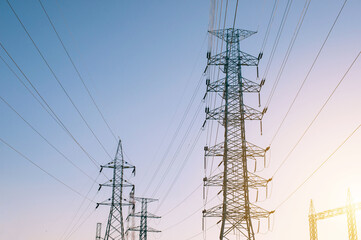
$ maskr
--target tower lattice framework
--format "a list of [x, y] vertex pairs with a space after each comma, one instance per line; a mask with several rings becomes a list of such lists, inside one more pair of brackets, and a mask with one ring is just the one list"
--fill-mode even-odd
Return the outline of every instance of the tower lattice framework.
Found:
[[135, 167], [130, 164], [124, 160], [121, 140], [119, 140], [117, 149], [116, 154], [114, 160], [105, 165], [101, 165], [101, 172], [103, 168], [109, 168], [113, 170], [113, 177], [107, 182], [103, 184], [100, 184], [99, 191], [102, 186], [111, 187], [112, 189], [112, 197], [101, 203], [98, 203], [97, 206], [101, 205], [105, 205], [110, 206], [110, 210], [109, 214], [105, 233], [104, 240], [125, 240], [124, 222], [123, 215], [123, 207], [131, 205], [131, 203], [123, 197], [124, 193], [124, 188], [130, 188], [130, 192], [134, 192], [134, 185], [125, 180], [124, 174], [124, 170], [132, 170], [132, 173], [135, 174]]
[[210, 31], [211, 34], [223, 40], [225, 44], [225, 51], [213, 56], [208, 55], [208, 66], [215, 65], [219, 67], [225, 76], [220, 79], [211, 80], [207, 78], [207, 93], [214, 93], [222, 99], [221, 105], [213, 109], [206, 108], [206, 120], [217, 120], [224, 128], [224, 141], [209, 147], [205, 146], [205, 157], [221, 157], [221, 161], [219, 165], [223, 168], [220, 173], [204, 178], [204, 187], [221, 187], [222, 199], [222, 203], [203, 211], [203, 217], [215, 217], [220, 218], [220, 232], [219, 239], [233, 239], [232, 233], [243, 236], [242, 239], [255, 240], [255, 235], [252, 224], [252, 220], [260, 221], [260, 219], [269, 217], [270, 212], [250, 202], [249, 189], [267, 188], [269, 181], [258, 176], [253, 172], [249, 171], [248, 166], [249, 161], [257, 161], [258, 158], [265, 158], [265, 154], [268, 149], [264, 149], [246, 141], [245, 120], [257, 120], [261, 121], [265, 111], [260, 111], [244, 104], [244, 93], [259, 93], [264, 81], [260, 84], [250, 81], [242, 76], [241, 66], [252, 66], [257, 67], [258, 73], [258, 65], [261, 55], [255, 57], [240, 50], [240, 41], [254, 34], [252, 31], [231, 28], [229, 29]]
[[342, 215], [346, 215], [347, 219], [348, 233], [349, 240], [357, 240], [358, 238], [357, 234], [356, 215], [356, 210], [361, 210], [361, 203], [353, 203], [351, 195], [350, 190], [348, 190], [346, 206], [328, 210], [322, 212], [316, 213], [314, 205], [312, 199], [310, 205], [309, 218], [309, 222], [310, 240], [318, 240], [317, 221], [331, 218]]

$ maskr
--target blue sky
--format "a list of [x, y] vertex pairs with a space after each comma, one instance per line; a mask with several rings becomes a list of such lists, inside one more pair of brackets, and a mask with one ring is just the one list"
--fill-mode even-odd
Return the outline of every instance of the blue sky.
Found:
[[[88, 1], [48, 0], [43, 3], [85, 81], [106, 119], [122, 141], [128, 160], [137, 165], [137, 176], [132, 180], [136, 185], [137, 195], [152, 194], [168, 164], [174, 159], [174, 163], [155, 197], [162, 202], [170, 185], [185, 159], [204, 120], [202, 100], [205, 89], [204, 78], [199, 90], [195, 92], [206, 63], [207, 35], [210, 1]], [[49, 177], [0, 142], [0, 238], [13, 240], [60, 239], [69, 232], [68, 226], [83, 199]], [[261, 175], [270, 176], [307, 126], [360, 50], [361, 35], [359, 10], [361, 6], [358, 0], [349, 0], [296, 104], [274, 144], [269, 168]], [[314, 169], [350, 132], [360, 121], [361, 112], [357, 104], [360, 100], [360, 64], [358, 61], [323, 113], [273, 184], [273, 196], [263, 205], [271, 210]], [[0, 41], [79, 142], [100, 164], [111, 161], [79, 116], [40, 57], [5, 0], [0, 0]], [[310, 7], [264, 122], [264, 135], [260, 137], [258, 127], [250, 124], [248, 138], [258, 145], [267, 146], [306, 74], [343, 2], [339, 0], [311, 1]], [[258, 239], [273, 237], [285, 239], [290, 232], [299, 233], [298, 239], [307, 237], [307, 215], [309, 199], [315, 197], [317, 209], [337, 207], [344, 202], [347, 187], [354, 189], [355, 200], [361, 201], [361, 192], [354, 188], [360, 177], [356, 170], [360, 167], [356, 144], [361, 138], [359, 133], [328, 168], [317, 177], [276, 214], [274, 231]], [[82, 85], [51, 27], [37, 0], [12, 0], [12, 5], [61, 82], [109, 153], [114, 156], [117, 143], [105, 125]], [[0, 102], [0, 137], [5, 140], [49, 172], [85, 196], [93, 182], [68, 163], [4, 104]], [[5, 64], [0, 62], [0, 96], [10, 103], [21, 115], [84, 171], [95, 179], [99, 171], [66, 133], [58, 126], [7, 68]], [[240, 0], [236, 27], [260, 31], [240, 45], [244, 51], [257, 55], [262, 43], [273, 3], [265, 0]], [[206, 141], [206, 132], [203, 132], [180, 177], [160, 208], [158, 214], [166, 213], [196, 188], [203, 179], [203, 147]], [[296, 0], [292, 6], [262, 94], [265, 104], [305, 1]], [[200, 188], [186, 202], [160, 221], [152, 222], [153, 226], [162, 230], [179, 222], [203, 206]], [[105, 224], [108, 211], [105, 207], [93, 211], [95, 204], [86, 201], [80, 212], [86, 211], [80, 221], [91, 213], [93, 214], [69, 239], [88, 239], [94, 237], [96, 222]], [[201, 231], [201, 211], [177, 226], [158, 235], [152, 235], [150, 239], [185, 239]], [[150, 189], [145, 190], [159, 162], [164, 155], [194, 92], [195, 99], [180, 131]], [[266, 65], [287, 0], [280, 0], [279, 6], [260, 68], [261, 76]], [[96, 185], [88, 195], [99, 202], [108, 198], [109, 194], [106, 190], [97, 193]], [[176, 153], [193, 115], [196, 119], [182, 148]], [[235, 1], [229, 1], [227, 28], [232, 25]], [[13, 69], [16, 69], [2, 49], [0, 54]], [[295, 219], [295, 225], [288, 226], [290, 217]], [[100, 183], [106, 180], [102, 175], [96, 180]], [[215, 239], [211, 229], [207, 239]], [[290, 231], [281, 231], [287, 225]], [[254, 72], [246, 77], [255, 78]], [[297, 207], [293, 215], [288, 212]], [[197, 112], [200, 103], [202, 111]]]

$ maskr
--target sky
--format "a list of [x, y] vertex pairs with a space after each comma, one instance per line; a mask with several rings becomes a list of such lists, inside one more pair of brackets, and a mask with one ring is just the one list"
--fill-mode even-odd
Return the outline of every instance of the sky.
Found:
[[[126, 173], [127, 179], [136, 185], [136, 196], [153, 197], [160, 200], [150, 205], [149, 210], [161, 216], [161, 220], [153, 220], [148, 224], [162, 232], [148, 235], [150, 239], [217, 239], [219, 230], [215, 224], [218, 219], [207, 219], [205, 225], [206, 231], [202, 234], [202, 190], [204, 145], [209, 142], [210, 121], [202, 128], [205, 118], [204, 107], [209, 103], [201, 101], [206, 91], [204, 72], [206, 62], [210, 1], [173, 0], [133, 1], [89, 1], [49, 0], [42, 2], [77, 68], [109, 126], [122, 141], [126, 160], [135, 165], [137, 169], [135, 178]], [[99, 171], [98, 165], [111, 161], [115, 153], [117, 143], [90, 98], [37, 0], [8, 0], [58, 79], [51, 73], [9, 6], [6, 0], [0, 0], [0, 42], [76, 140], [78, 144], [59, 126], [10, 70], [4, 62], [0, 61], [0, 138], [29, 159], [27, 160], [1, 141], [0, 146], [0, 239], [22, 240], [69, 239], [95, 239], [96, 222], [102, 223], [104, 232], [109, 208], [102, 206], [95, 210], [96, 203], [110, 198], [110, 190], [104, 188], [98, 192], [98, 184], [108, 180]], [[270, 230], [266, 220], [261, 222], [256, 239], [308, 239], [308, 205], [312, 198], [317, 212], [345, 205], [347, 191], [350, 187], [355, 202], [361, 202], [360, 148], [361, 136], [360, 130], [356, 131], [341, 148], [329, 157], [360, 124], [361, 63], [358, 59], [307, 132], [281, 168], [276, 171], [322, 107], [360, 51], [361, 31], [359, 26], [361, 1], [348, 0], [295, 102], [276, 137], [272, 139], [313, 63], [344, 1], [340, 0], [310, 1], [309, 8], [263, 122], [263, 132], [261, 136], [258, 123], [247, 123], [247, 140], [262, 147], [272, 146], [267, 156], [268, 166], [257, 174], [265, 178], [273, 177], [268, 198], [257, 204], [269, 210], [277, 209], [270, 219]], [[259, 32], [241, 43], [241, 50], [257, 56], [261, 48], [274, 2], [265, 0], [239, 0], [235, 27]], [[261, 94], [263, 110], [269, 96], [306, 0], [293, 0]], [[345, 215], [319, 222], [319, 239], [347, 239], [347, 225]], [[288, 0], [280, 0], [260, 65], [260, 77], [264, 75]], [[0, 55], [27, 87], [32, 88], [4, 50], [0, 48]], [[232, 27], [236, 1], [230, 0], [225, 27]], [[325, 164], [289, 198], [290, 194], [316, 169], [328, 158]], [[216, 196], [217, 191], [210, 191], [208, 208], [220, 201]], [[257, 109], [257, 99], [247, 94], [245, 101]], [[255, 71], [245, 70], [246, 77], [257, 82]], [[89, 126], [88, 128], [62, 88], [63, 87]], [[361, 213], [357, 213], [358, 232], [361, 232]], [[41, 136], [60, 151], [54, 150]], [[106, 176], [111, 177], [110, 171], [103, 170]], [[213, 44], [212, 53], [217, 50]]]

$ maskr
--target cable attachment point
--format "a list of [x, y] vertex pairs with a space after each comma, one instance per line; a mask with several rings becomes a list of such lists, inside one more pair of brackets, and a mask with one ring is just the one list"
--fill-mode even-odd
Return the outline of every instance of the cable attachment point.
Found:
[[265, 79], [264, 77], [261, 81], [260, 86], [261, 89], [262, 87], [265, 83]]
[[266, 115], [266, 113], [268, 109], [268, 107], [265, 107], [262, 112], [262, 117], [265, 113]]
[[207, 59], [210, 60], [211, 56], [211, 52], [209, 50], [207, 53]]

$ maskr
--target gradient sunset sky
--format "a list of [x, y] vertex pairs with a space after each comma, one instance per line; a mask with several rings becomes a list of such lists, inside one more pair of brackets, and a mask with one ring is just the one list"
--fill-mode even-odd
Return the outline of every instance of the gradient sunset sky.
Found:
[[[117, 136], [122, 139], [127, 161], [137, 166], [137, 175], [129, 180], [136, 184], [136, 196], [156, 197], [160, 201], [151, 205], [150, 210], [162, 216], [161, 220], [151, 221], [149, 225], [164, 232], [149, 235], [150, 239], [184, 240], [188, 238], [218, 240], [218, 226], [212, 227], [217, 220], [206, 220], [207, 233], [202, 235], [202, 188], [198, 188], [204, 176], [203, 163], [203, 148], [207, 141], [207, 129], [201, 130], [205, 117], [203, 97], [206, 89], [203, 73], [206, 62], [210, 0], [103, 1], [93, 0], [41, 0], [99, 107]], [[77, 145], [37, 102], [0, 59], [0, 97], [6, 101], [30, 124], [82, 170], [76, 169], [52, 148], [11, 109], [0, 99], [0, 138], [28, 157], [32, 161], [71, 188], [71, 190], [47, 175], [5, 144], [0, 141], [0, 239], [21, 240], [75, 239], [79, 240], [94, 239], [96, 223], [103, 222], [103, 234], [109, 209], [103, 206], [95, 210], [96, 202], [102, 202], [111, 196], [107, 189], [98, 192], [98, 184], [107, 180]], [[293, 107], [273, 142], [267, 156], [269, 166], [258, 174], [266, 178], [271, 177], [314, 118], [361, 50], [361, 0], [348, 0]], [[269, 198], [258, 205], [273, 211], [361, 124], [361, 60], [358, 59], [305, 135], [273, 179]], [[361, 130], [358, 130], [297, 192], [278, 208], [271, 218], [271, 231], [267, 231], [267, 221], [261, 223], [258, 239], [281, 239], [308, 240], [308, 212], [310, 200], [313, 199], [317, 212], [345, 205], [348, 187], [355, 201], [361, 202]], [[311, 66], [345, 0], [311, 0], [302, 26], [263, 122], [263, 136], [259, 135], [259, 124], [247, 124], [247, 139], [263, 148], [268, 146]], [[45, 64], [5, 0], [0, 0], [0, 42], [77, 140], [95, 160], [97, 164], [105, 164], [111, 160], [84, 123]], [[60, 81], [112, 158], [115, 153], [117, 143], [94, 106], [63, 49], [37, 0], [8, 0], [14, 9]], [[242, 51], [258, 56], [274, 3], [269, 0], [240, 0], [235, 27], [259, 32], [241, 43]], [[303, 7], [308, 0], [293, 0], [277, 49], [261, 95], [263, 108], [270, 93]], [[347, 239], [346, 216], [319, 222], [319, 239]], [[260, 76], [263, 76], [288, 0], [280, 0], [260, 66]], [[229, 0], [226, 27], [232, 27], [236, 1]], [[22, 80], [26, 81], [4, 50], [0, 48], [0, 55]], [[245, 101], [257, 109], [257, 102], [247, 94]], [[246, 71], [247, 78], [256, 81], [255, 71]], [[361, 211], [358, 215], [358, 232], [361, 233]], [[219, 199], [215, 198], [207, 207], [213, 206]], [[165, 164], [156, 169], [163, 158]], [[94, 202], [83, 200], [85, 195]], [[110, 171], [103, 171], [110, 178]], [[172, 137], [178, 132], [172, 145]]]

